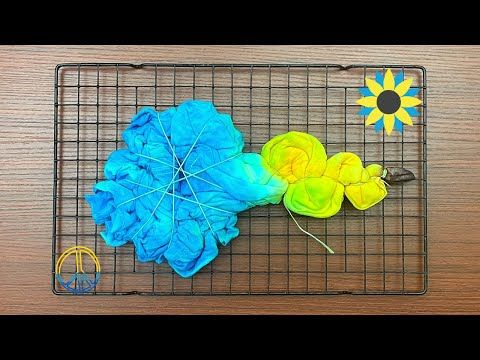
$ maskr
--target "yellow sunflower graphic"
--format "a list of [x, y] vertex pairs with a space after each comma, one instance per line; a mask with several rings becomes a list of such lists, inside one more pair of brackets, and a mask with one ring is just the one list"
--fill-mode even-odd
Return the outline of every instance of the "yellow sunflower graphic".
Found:
[[403, 124], [412, 125], [412, 121], [411, 116], [417, 116], [421, 114], [414, 108], [423, 102], [415, 97], [421, 89], [412, 87], [412, 79], [404, 79], [404, 74], [402, 70], [394, 76], [389, 68], [384, 75], [379, 72], [376, 73], [375, 80], [367, 78], [365, 79], [367, 87], [363, 87], [358, 89], [363, 97], [356, 102], [362, 106], [359, 114], [367, 117], [366, 122], [366, 126], [375, 124], [375, 131], [378, 132], [384, 127], [388, 136], [394, 128], [399, 132], [403, 132]]

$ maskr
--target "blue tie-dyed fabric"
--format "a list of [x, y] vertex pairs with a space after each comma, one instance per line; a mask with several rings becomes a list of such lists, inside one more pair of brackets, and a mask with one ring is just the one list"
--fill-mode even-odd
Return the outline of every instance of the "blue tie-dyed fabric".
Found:
[[[106, 180], [94, 185], [94, 195], [86, 195], [95, 223], [105, 225], [105, 230], [101, 234], [109, 246], [120, 246], [131, 241], [135, 246], [139, 261], [167, 262], [179, 275], [189, 278], [218, 255], [218, 243], [225, 245], [239, 234], [236, 214], [254, 206], [280, 202], [288, 184], [282, 179], [273, 175], [258, 153], [242, 153], [244, 144], [242, 134], [234, 127], [230, 116], [218, 113], [211, 102], [193, 100], [159, 113], [151, 108], [145, 108], [135, 115], [130, 125], [122, 134], [128, 149], [115, 150], [109, 157], [104, 170]], [[184, 165], [179, 172], [179, 163]]]

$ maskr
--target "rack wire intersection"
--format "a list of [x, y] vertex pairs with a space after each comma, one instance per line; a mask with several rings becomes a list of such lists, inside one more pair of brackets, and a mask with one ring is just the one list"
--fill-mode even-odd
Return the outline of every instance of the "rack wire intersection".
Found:
[[[54, 115], [54, 157], [52, 267], [52, 290], [57, 295], [73, 295], [59, 285], [55, 277], [55, 262], [64, 250], [74, 245], [87, 246], [94, 250], [102, 266], [102, 279], [93, 290], [84, 295], [239, 295], [268, 294], [424, 294], [427, 289], [427, 210], [426, 71], [422, 66], [404, 65], [265, 64], [142, 64], [77, 63], [58, 65], [55, 70]], [[324, 145], [329, 156], [341, 151], [355, 152], [366, 164], [379, 163], [385, 166], [402, 166], [414, 172], [417, 180], [389, 188], [389, 194], [383, 202], [364, 212], [356, 210], [346, 200], [339, 214], [326, 220], [296, 216], [300, 225], [323, 240], [336, 251], [334, 255], [327, 254], [324, 248], [299, 230], [281, 204], [254, 208], [239, 214], [240, 235], [225, 247], [220, 246], [220, 255], [192, 278], [184, 279], [175, 274], [167, 264], [139, 263], [131, 244], [114, 249], [106, 246], [99, 233], [102, 229], [94, 224], [84, 197], [103, 176], [103, 167], [111, 151], [123, 147], [121, 134], [140, 107], [150, 106], [162, 111], [187, 99], [212, 100], [219, 111], [231, 114], [235, 125], [244, 134], [245, 150], [259, 152], [264, 143], [274, 136], [291, 130], [304, 131], [316, 136]], [[412, 127], [406, 127], [403, 133], [389, 136], [364, 126], [364, 117], [358, 115], [359, 106], [355, 102], [360, 96], [358, 89], [365, 86], [365, 77], [374, 78], [376, 71], [385, 72], [389, 67], [394, 72], [402, 70], [420, 90], [419, 95], [423, 102]], [[75, 272], [75, 264], [65, 264], [64, 271]]]

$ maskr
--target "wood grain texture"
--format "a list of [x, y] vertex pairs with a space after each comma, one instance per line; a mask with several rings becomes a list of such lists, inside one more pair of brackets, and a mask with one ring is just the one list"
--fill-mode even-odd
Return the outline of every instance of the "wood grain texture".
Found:
[[[478, 219], [480, 212], [480, 160], [476, 157], [480, 149], [478, 125], [480, 93], [480, 47], [426, 46], [397, 47], [393, 46], [188, 46], [149, 47], [127, 46], [26, 46], [16, 47], [0, 46], [0, 205], [0, 313], [131, 313], [143, 314], [166, 313], [244, 313], [341, 313], [480, 313], [480, 223]], [[55, 64], [64, 62], [96, 62], [259, 63], [391, 63], [424, 65], [428, 71], [428, 134], [429, 198], [428, 202], [429, 266], [429, 292], [423, 296], [264, 296], [192, 297], [60, 297], [52, 295], [50, 287], [53, 133], [53, 76]]]

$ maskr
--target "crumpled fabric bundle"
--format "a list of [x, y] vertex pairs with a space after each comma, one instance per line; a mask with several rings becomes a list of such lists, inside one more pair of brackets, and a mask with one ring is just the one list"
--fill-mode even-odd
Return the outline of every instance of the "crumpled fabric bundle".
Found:
[[104, 224], [106, 229], [100, 233], [109, 246], [120, 246], [128, 242], [134, 242], [138, 259], [142, 261], [167, 262], [181, 277], [188, 277], [194, 274], [218, 255], [218, 243], [225, 245], [239, 234], [236, 214], [254, 206], [279, 203], [288, 186], [288, 182], [274, 174], [259, 154], [242, 152], [244, 145], [242, 134], [235, 128], [229, 115], [218, 113], [210, 102], [193, 100], [159, 113], [148, 107], [136, 114], [122, 136], [128, 148], [113, 151], [104, 168], [105, 180], [94, 185], [94, 194], [85, 196], [96, 224]]
[[365, 210], [383, 200], [387, 194], [385, 183], [381, 178], [383, 170], [382, 165], [372, 164], [364, 168], [360, 158], [355, 154], [348, 152], [341, 152], [327, 159], [327, 155], [323, 146], [318, 139], [306, 133], [292, 131], [281, 135], [276, 136], [264, 145], [261, 154], [275, 174], [288, 181], [289, 185], [284, 197], [284, 205], [293, 212], [304, 215], [320, 218], [326, 218], [335, 215], [340, 209], [345, 195], [354, 207], [360, 210]]

